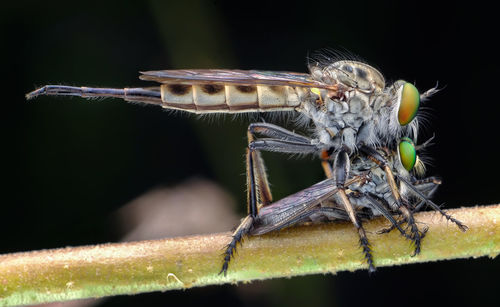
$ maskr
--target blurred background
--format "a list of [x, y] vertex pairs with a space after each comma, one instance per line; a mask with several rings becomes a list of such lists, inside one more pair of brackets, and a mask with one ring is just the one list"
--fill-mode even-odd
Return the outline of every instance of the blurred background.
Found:
[[[127, 104], [118, 100], [91, 100], [45, 97], [27, 103], [23, 95], [40, 85], [53, 84], [118, 87], [150, 86], [137, 78], [138, 71], [183, 68], [261, 69], [306, 72], [306, 54], [325, 47], [353, 52], [381, 70], [389, 82], [402, 78], [414, 83], [422, 90], [432, 87], [438, 80], [442, 89], [427, 105], [431, 124], [421, 135], [420, 141], [436, 134], [435, 144], [426, 154], [433, 159], [427, 174], [441, 176], [444, 183], [434, 199], [448, 208], [496, 203], [500, 200], [498, 150], [499, 132], [496, 123], [500, 109], [498, 98], [498, 24], [495, 10], [478, 2], [448, 5], [435, 2], [325, 1], [288, 2], [284, 5], [272, 2], [200, 1], [10, 1], [3, 4], [0, 12], [3, 72], [2, 150], [3, 174], [0, 254], [13, 252], [230, 230], [245, 213], [244, 151], [247, 125], [260, 117], [202, 117], [164, 111], [159, 108]], [[263, 306], [288, 305], [372, 306], [376, 305], [471, 304], [489, 305], [497, 301], [499, 261], [483, 258], [381, 268], [371, 277], [364, 271], [281, 279], [236, 286], [230, 285], [109, 298], [98, 303], [104, 306], [150, 306], [173, 304], [258, 305]], [[322, 173], [319, 163], [311, 158], [296, 160], [277, 154], [265, 154], [275, 198], [279, 199], [321, 180]]]

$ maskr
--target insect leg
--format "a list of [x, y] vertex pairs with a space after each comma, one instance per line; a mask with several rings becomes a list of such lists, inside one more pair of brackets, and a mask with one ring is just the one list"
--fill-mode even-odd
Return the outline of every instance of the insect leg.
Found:
[[125, 88], [121, 89], [107, 88], [80, 87], [57, 85], [47, 85], [25, 95], [28, 100], [44, 95], [63, 96], [76, 96], [86, 98], [102, 98], [107, 97], [120, 98], [127, 101], [140, 102], [151, 104], [162, 105], [160, 87], [144, 88]]
[[311, 139], [288, 130], [276, 125], [267, 123], [253, 123], [249, 125], [248, 129], [251, 134], [259, 134], [267, 137], [276, 139], [292, 141], [304, 143], [311, 143]]
[[390, 229], [398, 229], [403, 236], [407, 238], [409, 238], [409, 237], [406, 233], [406, 232], [399, 226], [405, 222], [403, 221], [396, 221], [395, 219], [386, 207], [382, 204], [383, 200], [378, 198], [376, 195], [369, 193], [364, 193], [362, 196], [367, 200], [368, 200], [369, 205], [371, 205], [372, 209], [374, 209], [380, 212], [391, 224]]
[[254, 221], [254, 217], [251, 215], [247, 215], [241, 222], [237, 229], [233, 232], [231, 241], [226, 247], [224, 254], [224, 262], [220, 271], [219, 274], [223, 273], [225, 277], [226, 276], [230, 260], [233, 256], [236, 249], [237, 244], [242, 241], [244, 235], [247, 235], [250, 231], [253, 225]]
[[423, 201], [424, 201], [432, 208], [437, 211], [442, 215], [448, 220], [456, 224], [459, 229], [464, 232], [469, 228], [460, 221], [454, 218], [441, 209], [438, 205], [433, 202], [425, 195], [414, 186], [407, 180], [401, 176], [397, 176], [398, 179], [402, 182], [417, 196]]
[[[412, 183], [419, 191], [423, 192], [426, 197], [430, 198], [434, 194], [441, 183], [442, 183], [440, 179], [436, 177], [429, 177], [427, 178], [418, 180], [414, 180]], [[414, 207], [412, 211], [415, 212], [419, 212], [423, 205], [427, 204], [426, 203], [423, 199], [422, 201], [421, 201]]]
[[360, 244], [363, 250], [364, 255], [369, 267], [369, 272], [375, 272], [375, 267], [373, 263], [373, 258], [371, 253], [371, 249], [364, 229], [362, 226], [361, 222], [357, 217], [353, 207], [346, 193], [345, 188], [345, 181], [348, 176], [350, 167], [350, 162], [349, 157], [346, 151], [342, 149], [336, 155], [334, 163], [333, 174], [336, 180], [336, 184], [338, 188], [337, 194], [340, 201], [344, 207], [351, 221], [357, 229], [360, 240]]
[[[441, 183], [440, 179], [436, 177], [430, 177], [418, 180], [414, 180], [412, 184], [420, 191], [426, 195], [427, 197], [431, 197], [435, 192]], [[419, 212], [421, 208], [426, 202], [421, 200], [415, 207], [411, 209], [412, 213]], [[389, 227], [378, 231], [379, 234], [388, 233], [393, 230], [397, 228], [394, 224]], [[405, 222], [402, 220], [397, 222], [398, 227]]]
[[328, 150], [322, 150], [320, 154], [321, 164], [322, 167], [326, 177], [329, 178], [333, 178], [333, 170], [330, 163], [331, 154], [333, 153], [333, 148], [332, 148]]
[[[233, 238], [226, 248], [223, 267], [220, 273], [226, 274], [229, 263], [233, 255], [237, 245], [241, 241], [244, 236], [249, 234], [255, 222], [255, 220], [261, 208], [268, 205], [272, 202], [272, 197], [263, 160], [259, 151], [268, 151], [286, 153], [294, 153], [303, 154], [317, 152], [319, 147], [312, 144], [311, 140], [280, 127], [270, 124], [262, 123], [250, 125], [247, 132], [248, 146], [246, 155], [247, 175], [247, 216], [233, 234]], [[271, 136], [271, 138], [254, 139], [257, 133], [267, 136]]]
[[299, 142], [284, 140], [273, 138], [262, 138], [256, 140], [249, 144], [250, 149], [253, 150], [266, 151], [283, 153], [300, 154], [308, 154], [317, 152], [319, 150], [318, 146], [308, 143]]
[[238, 243], [240, 243], [245, 235], [249, 234], [260, 209], [272, 202], [272, 196], [267, 177], [264, 162], [259, 151], [250, 146], [255, 142], [255, 139], [252, 125], [250, 125], [247, 132], [248, 146], [246, 150], [246, 163], [247, 185], [247, 215], [233, 233], [232, 238], [233, 238], [226, 248], [223, 265], [220, 273], [224, 273], [226, 275], [229, 263]]
[[406, 201], [402, 198], [395, 180], [395, 177], [385, 158], [378, 152], [374, 149], [365, 145], [361, 145], [359, 148], [366, 156], [374, 162], [384, 171], [386, 175], [386, 179], [389, 186], [394, 199], [396, 202], [396, 206], [403, 216], [406, 222], [410, 229], [410, 239], [414, 242], [415, 248], [413, 256], [420, 253], [421, 245], [421, 241], [426, 233], [420, 231], [417, 226], [411, 210], [409, 206]]
[[[249, 143], [249, 148], [254, 151], [265, 151], [296, 154], [305, 154], [314, 153], [320, 150], [318, 146], [314, 144], [312, 139], [306, 137], [272, 124], [264, 123], [255, 123], [250, 125], [248, 130], [249, 138], [253, 138]], [[259, 134], [265, 136], [265, 138], [254, 139], [254, 134]]]

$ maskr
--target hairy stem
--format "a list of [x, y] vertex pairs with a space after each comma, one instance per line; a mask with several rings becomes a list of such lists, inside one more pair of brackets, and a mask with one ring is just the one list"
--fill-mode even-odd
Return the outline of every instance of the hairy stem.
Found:
[[[366, 269], [355, 228], [349, 223], [334, 224], [297, 227], [276, 233], [247, 239], [230, 264], [227, 277], [218, 274], [223, 261], [223, 248], [231, 239], [229, 233], [174, 238], [158, 240], [77, 247], [0, 255], [0, 305], [31, 304], [75, 299], [178, 289], [200, 286], [319, 273]], [[375, 265], [379, 267], [421, 262], [449, 259], [488, 256], [492, 258], [500, 253], [500, 205], [480, 207], [466, 208], [447, 211], [452, 215], [466, 224], [470, 229], [465, 233], [435, 212], [423, 212], [415, 215], [416, 221], [430, 228], [423, 242], [421, 254], [411, 258], [412, 246], [397, 232], [379, 235], [375, 232], [389, 225], [382, 219], [375, 219], [364, 223], [373, 250]]]

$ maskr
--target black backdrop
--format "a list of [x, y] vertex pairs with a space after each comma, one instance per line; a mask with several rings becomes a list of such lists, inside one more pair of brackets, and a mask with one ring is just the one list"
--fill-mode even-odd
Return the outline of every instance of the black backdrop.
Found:
[[[438, 81], [444, 89], [429, 102], [430, 123], [423, 138], [436, 134], [435, 144], [427, 154], [434, 159], [427, 173], [440, 175], [445, 180], [435, 199], [449, 208], [494, 203], [499, 200], [498, 129], [496, 125], [500, 108], [498, 98], [498, 22], [493, 8], [480, 3], [452, 4], [421, 2], [388, 3], [343, 1], [289, 3], [280, 5], [269, 2], [242, 3], [215, 1], [166, 4], [159, 1], [121, 2], [18, 1], [2, 5], [1, 18], [3, 78], [2, 95], [3, 174], [0, 253], [117, 241], [119, 236], [111, 226], [110, 217], [120, 206], [155, 186], [171, 186], [195, 176], [212, 179], [228, 190], [242, 205], [239, 214], [243, 215], [244, 191], [243, 158], [247, 120], [230, 120], [219, 118], [199, 121], [196, 117], [164, 112], [157, 108], [129, 105], [116, 100], [87, 103], [79, 99], [44, 97], [32, 102], [25, 102], [24, 94], [40, 84], [60, 84], [119, 87], [146, 85], [137, 79], [139, 70], [186, 68], [227, 68], [305, 71], [306, 53], [325, 47], [348, 50], [380, 68], [389, 80], [400, 78], [416, 83], [421, 90], [431, 87]], [[491, 303], [496, 301], [498, 260], [483, 258], [383, 268], [371, 277], [364, 271], [270, 281], [238, 286], [268, 289], [245, 296], [232, 285], [108, 299], [103, 305], [135, 305], [215, 303], [219, 304], [302, 305], [306, 303], [322, 305], [443, 304]], [[317, 162], [289, 160], [275, 155], [267, 155], [271, 178], [278, 198], [305, 187], [322, 178]]]

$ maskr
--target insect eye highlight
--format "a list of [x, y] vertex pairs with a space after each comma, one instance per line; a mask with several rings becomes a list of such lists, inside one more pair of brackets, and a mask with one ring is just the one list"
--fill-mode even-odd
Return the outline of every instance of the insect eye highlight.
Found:
[[402, 86], [400, 97], [399, 109], [398, 112], [398, 120], [401, 126], [404, 126], [410, 123], [415, 117], [419, 108], [420, 102], [420, 95], [418, 91], [414, 85], [410, 83], [406, 82]]
[[414, 167], [417, 160], [416, 150], [414, 145], [412, 141], [408, 138], [402, 138], [399, 144], [399, 154], [401, 163], [403, 166], [407, 171], [411, 171]]

